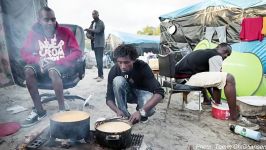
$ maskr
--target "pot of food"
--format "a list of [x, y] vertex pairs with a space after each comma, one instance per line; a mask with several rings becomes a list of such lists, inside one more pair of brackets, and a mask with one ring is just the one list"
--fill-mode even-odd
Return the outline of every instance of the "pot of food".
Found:
[[90, 125], [90, 116], [88, 113], [81, 111], [67, 111], [63, 112], [60, 112], [53, 115], [52, 116], [50, 119], [50, 130], [51, 136], [52, 138], [65, 139], [73, 139], [77, 140], [86, 139], [84, 140], [89, 139]]
[[131, 143], [131, 133], [132, 127], [128, 122], [128, 121], [121, 119], [112, 119], [108, 120], [100, 121], [96, 122], [95, 127], [96, 133], [95, 131], [96, 137], [96, 139], [99, 144], [103, 146], [115, 149], [120, 149], [127, 148]]

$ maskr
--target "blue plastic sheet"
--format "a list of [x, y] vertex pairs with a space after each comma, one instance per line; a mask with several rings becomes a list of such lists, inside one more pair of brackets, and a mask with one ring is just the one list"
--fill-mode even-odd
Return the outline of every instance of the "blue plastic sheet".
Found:
[[231, 45], [233, 50], [235, 51], [244, 52], [248, 52], [253, 53], [257, 56], [258, 56], [261, 61], [263, 67], [263, 71], [265, 75], [266, 73], [266, 39], [265, 37], [263, 41], [254, 41], [244, 42], [236, 43]]

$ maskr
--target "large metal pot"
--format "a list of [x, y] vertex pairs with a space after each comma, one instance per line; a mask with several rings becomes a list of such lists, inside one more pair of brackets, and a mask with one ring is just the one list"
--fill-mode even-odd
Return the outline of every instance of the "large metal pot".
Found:
[[50, 128], [51, 136], [52, 138], [67, 139], [74, 139], [78, 140], [85, 139], [89, 139], [90, 125], [90, 116], [88, 113], [81, 111], [68, 111], [64, 112], [60, 112], [53, 115], [50, 119]]
[[114, 149], [123, 149], [128, 147], [131, 143], [131, 133], [132, 127], [128, 122], [121, 120], [114, 120], [110, 121], [104, 121], [96, 122], [95, 127], [96, 133], [95, 131], [97, 141], [100, 145]]

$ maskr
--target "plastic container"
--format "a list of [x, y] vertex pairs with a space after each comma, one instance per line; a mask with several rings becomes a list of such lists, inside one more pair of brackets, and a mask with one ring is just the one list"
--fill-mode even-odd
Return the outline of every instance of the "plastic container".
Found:
[[255, 131], [238, 125], [230, 125], [230, 129], [231, 131], [241, 135], [242, 136], [247, 137], [254, 140], [259, 141], [261, 140], [262, 136], [261, 132]]
[[225, 102], [221, 102], [221, 104], [215, 105], [217, 104], [212, 104], [212, 116], [217, 119], [224, 120], [225, 120], [229, 119], [230, 115], [228, 104]]

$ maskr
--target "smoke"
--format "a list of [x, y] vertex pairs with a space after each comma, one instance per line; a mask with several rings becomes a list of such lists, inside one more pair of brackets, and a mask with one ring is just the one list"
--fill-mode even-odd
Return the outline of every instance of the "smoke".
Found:
[[9, 59], [13, 76], [16, 83], [20, 85], [23, 85], [24, 77], [24, 73], [23, 69], [24, 65], [19, 52], [32, 26], [36, 21], [37, 20], [36, 16], [38, 10], [46, 4], [46, 0], [41, 0], [37, 1], [33, 0], [18, 0], [14, 1], [4, 0], [2, 2], [1, 0], [2, 11], [1, 11], [3, 18], [4, 29], [5, 35], [6, 44], [8, 51]]

